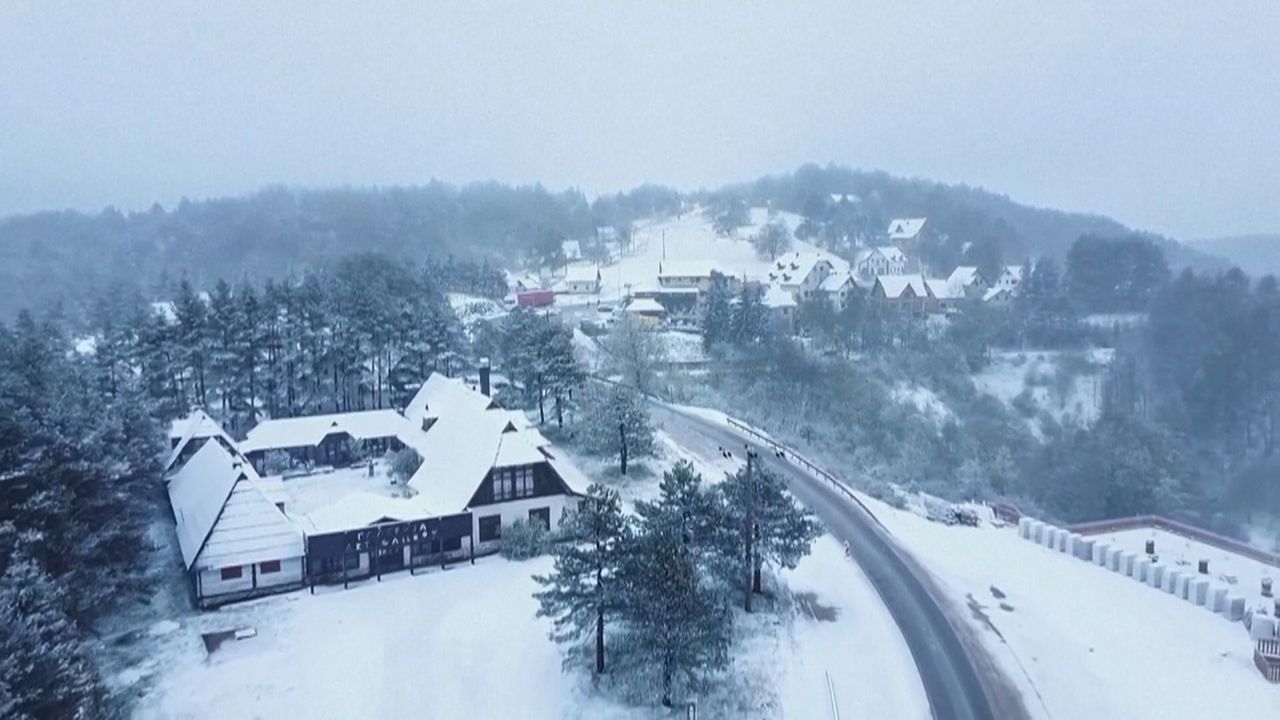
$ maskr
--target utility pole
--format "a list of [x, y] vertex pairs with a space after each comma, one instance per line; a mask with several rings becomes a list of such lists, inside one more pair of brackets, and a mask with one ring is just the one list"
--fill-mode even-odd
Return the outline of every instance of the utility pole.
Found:
[[747, 457], [746, 473], [747, 495], [746, 521], [744, 530], [745, 534], [746, 584], [745, 601], [744, 610], [750, 614], [753, 610], [753, 583], [755, 567], [755, 504], [754, 465], [757, 455], [749, 446], [744, 446]]

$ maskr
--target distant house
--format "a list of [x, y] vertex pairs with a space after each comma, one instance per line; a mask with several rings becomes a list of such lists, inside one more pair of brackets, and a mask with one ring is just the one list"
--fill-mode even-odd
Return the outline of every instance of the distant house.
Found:
[[982, 298], [989, 286], [984, 276], [976, 266], [957, 266], [946, 280], [952, 294], [962, 294], [967, 298]]
[[793, 331], [795, 315], [797, 304], [795, 297], [792, 293], [776, 285], [769, 285], [765, 287], [761, 300], [772, 320], [789, 333]]
[[853, 269], [861, 277], [870, 279], [882, 275], [901, 275], [906, 273], [907, 259], [902, 250], [895, 246], [890, 245], [870, 248], [859, 251], [855, 257]]
[[598, 294], [601, 286], [601, 274], [597, 266], [570, 266], [566, 269], [566, 273], [561, 285], [561, 291], [570, 294]]
[[926, 309], [930, 311], [947, 313], [956, 309], [961, 301], [965, 300], [967, 296], [962, 288], [954, 287], [946, 280], [935, 278], [925, 278], [925, 284], [932, 299]]
[[1020, 294], [1024, 277], [1024, 266], [1020, 265], [1008, 265], [1003, 268], [995, 283], [991, 287], [1007, 290], [1010, 294], [1015, 296]]
[[334, 414], [306, 416], [267, 420], [254, 427], [238, 448], [260, 473], [265, 471], [266, 454], [275, 451], [288, 453], [298, 464], [340, 466], [348, 465], [353, 459], [352, 450], [357, 443], [367, 452], [377, 454], [409, 447], [416, 448], [423, 436], [422, 430], [395, 410], [384, 409]]
[[730, 273], [720, 268], [712, 261], [690, 260], [663, 261], [659, 266], [658, 279], [660, 288], [666, 290], [694, 289], [704, 293], [710, 289], [712, 274], [717, 272], [725, 276], [730, 283], [730, 290], [735, 293], [739, 288], [737, 279]]
[[640, 319], [648, 325], [657, 327], [665, 321], [667, 314], [665, 307], [655, 299], [649, 298], [633, 298], [626, 306], [623, 311]]
[[236, 442], [222, 427], [219, 423], [202, 410], [196, 409], [188, 417], [175, 420], [171, 423], [168, 435], [170, 450], [163, 467], [165, 473], [178, 471], [191, 456], [195, 454], [207, 440], [214, 439], [228, 452], [237, 453]]
[[829, 300], [837, 311], [842, 310], [853, 294], [863, 292], [852, 273], [834, 274], [827, 277], [819, 287], [819, 292]]
[[776, 258], [768, 273], [768, 281], [793, 294], [795, 300], [803, 300], [815, 294], [827, 278], [833, 274], [843, 274], [848, 272], [848, 264], [840, 258], [820, 253], [804, 253], [796, 252]]
[[580, 242], [576, 240], [562, 241], [562, 251], [567, 262], [574, 262], [582, 259], [582, 252]]
[[927, 218], [896, 218], [890, 222], [886, 233], [889, 241], [900, 246], [913, 243], [918, 241], [927, 222]]
[[906, 310], [923, 312], [929, 310], [933, 301], [933, 296], [923, 275], [914, 274], [910, 275], [885, 275], [877, 277], [871, 291], [871, 298], [893, 307]]
[[174, 516], [178, 542], [197, 605], [204, 607], [301, 586], [303, 581], [305, 549], [303, 535], [264, 490], [256, 472], [238, 456], [228, 452], [219, 442], [205, 442], [174, 475], [168, 483], [168, 492]]

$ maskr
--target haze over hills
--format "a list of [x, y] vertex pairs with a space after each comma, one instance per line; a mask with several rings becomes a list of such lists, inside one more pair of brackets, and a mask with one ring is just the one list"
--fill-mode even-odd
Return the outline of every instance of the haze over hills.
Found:
[[1196, 240], [1189, 242], [1188, 246], [1202, 252], [1222, 257], [1251, 275], [1280, 275], [1280, 233], [1248, 235]]
[[[598, 226], [616, 226], [697, 204], [712, 205], [734, 199], [804, 215], [820, 212], [833, 195], [855, 197], [858, 203], [846, 225], [851, 234], [871, 238], [896, 217], [927, 217], [932, 228], [947, 238], [934, 264], [953, 266], [980, 249], [970, 263], [991, 267], [1046, 255], [1061, 259], [1080, 235], [1120, 236], [1134, 231], [1111, 218], [1027, 206], [987, 190], [833, 166], [805, 165], [792, 172], [710, 190], [686, 192], [650, 185], [590, 200], [579, 190], [550, 191], [539, 185], [515, 187], [489, 182], [458, 187], [441, 182], [402, 188], [330, 189], [270, 188], [247, 196], [188, 201], [168, 210], [157, 204], [147, 212], [123, 213], [109, 207], [96, 215], [70, 211], [16, 216], [0, 221], [0, 318], [12, 318], [21, 308], [48, 308], [60, 301], [73, 318], [82, 314], [86, 303], [99, 290], [123, 283], [159, 300], [182, 277], [203, 288], [218, 277], [276, 278], [353, 253], [373, 250], [416, 261], [457, 256], [509, 267], [565, 240], [593, 236]], [[1153, 236], [1172, 268], [1224, 269], [1225, 262], [1164, 237]]]

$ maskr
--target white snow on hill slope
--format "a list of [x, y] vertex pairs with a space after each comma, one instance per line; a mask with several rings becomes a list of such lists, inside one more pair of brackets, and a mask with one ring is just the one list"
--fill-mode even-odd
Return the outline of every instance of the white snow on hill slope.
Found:
[[1128, 578], [1018, 538], [1016, 529], [946, 527], [864, 496], [864, 500], [904, 546], [935, 576], [951, 601], [1026, 695], [1028, 708], [1039, 718], [1259, 718], [1280, 716], [1280, 692], [1263, 680], [1251, 663], [1252, 647], [1243, 626]]
[[[1030, 400], [1037, 413], [1044, 412], [1062, 424], [1090, 425], [1097, 420], [1100, 410], [1102, 376], [1097, 367], [1109, 365], [1115, 352], [1107, 347], [1079, 352], [1075, 358], [1068, 357], [1070, 353], [1055, 351], [998, 352], [994, 354], [989, 366], [972, 377], [976, 389], [1016, 408], [1019, 395]], [[1060, 367], [1069, 363], [1085, 367], [1084, 371], [1060, 375]], [[1034, 430], [1040, 429], [1034, 418], [1029, 418]]]
[[894, 386], [891, 392], [891, 398], [896, 402], [913, 407], [940, 427], [953, 418], [954, 414], [942, 399], [929, 388], [901, 382]]
[[[556, 306], [580, 305], [600, 299], [613, 301], [621, 298], [629, 285], [633, 289], [656, 287], [660, 263], [664, 262], [664, 233], [665, 237], [665, 259], [669, 262], [696, 261], [713, 261], [718, 268], [740, 277], [765, 278], [772, 264], [769, 258], [759, 258], [749, 239], [771, 218], [764, 208], [751, 208], [751, 224], [740, 228], [732, 237], [723, 237], [716, 234], [709, 219], [700, 208], [694, 208], [678, 216], [638, 222], [633, 231], [633, 249], [618, 262], [600, 266], [601, 290], [598, 295], [557, 295]], [[810, 253], [822, 252], [815, 246], [793, 238], [791, 252]], [[792, 232], [799, 225], [800, 217], [790, 213], [777, 213], [774, 217], [785, 223]], [[573, 266], [586, 266], [586, 263], [574, 263]]]

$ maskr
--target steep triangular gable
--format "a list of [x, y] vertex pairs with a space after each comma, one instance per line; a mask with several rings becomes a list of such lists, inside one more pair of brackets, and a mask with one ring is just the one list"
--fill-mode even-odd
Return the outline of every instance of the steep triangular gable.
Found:
[[243, 471], [243, 465], [216, 442], [206, 442], [172, 479], [168, 487], [180, 549], [187, 569], [191, 568], [205, 543]]

